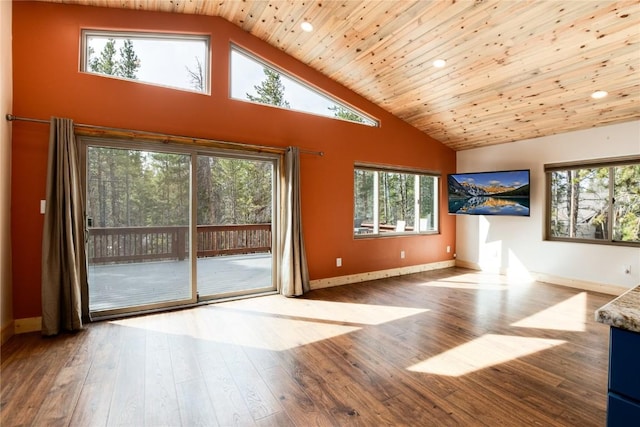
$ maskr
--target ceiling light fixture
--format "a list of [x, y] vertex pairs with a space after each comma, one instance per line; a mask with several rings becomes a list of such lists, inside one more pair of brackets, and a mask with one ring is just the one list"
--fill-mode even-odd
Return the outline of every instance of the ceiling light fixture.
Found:
[[446, 61], [443, 59], [435, 59], [437, 60], [433, 61], [433, 66], [437, 68], [442, 68], [446, 65]]
[[601, 99], [607, 96], [608, 94], [608, 92], [603, 90], [599, 90], [592, 93], [591, 96], [594, 99]]
[[313, 25], [310, 23], [306, 21], [305, 21], [300, 24], [301, 29], [306, 32], [310, 32], [313, 31]]

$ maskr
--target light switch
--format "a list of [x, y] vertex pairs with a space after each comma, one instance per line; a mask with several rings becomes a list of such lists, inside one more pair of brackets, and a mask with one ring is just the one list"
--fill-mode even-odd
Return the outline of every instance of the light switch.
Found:
[[45, 214], [46, 208], [46, 200], [40, 200], [40, 212], [41, 214]]

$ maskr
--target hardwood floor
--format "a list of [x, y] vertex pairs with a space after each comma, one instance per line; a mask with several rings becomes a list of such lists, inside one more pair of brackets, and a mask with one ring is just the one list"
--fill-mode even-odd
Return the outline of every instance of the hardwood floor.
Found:
[[192, 309], [91, 324], [82, 332], [45, 339], [34, 333], [16, 336], [2, 347], [1, 378], [1, 426], [98, 426], [109, 425], [150, 426], [383, 426], [449, 426], [601, 426], [605, 424], [608, 355], [608, 327], [594, 321], [593, 311], [611, 300], [610, 296], [539, 283], [520, 283], [501, 276], [454, 268], [318, 290], [296, 300], [276, 295], [202, 306]]

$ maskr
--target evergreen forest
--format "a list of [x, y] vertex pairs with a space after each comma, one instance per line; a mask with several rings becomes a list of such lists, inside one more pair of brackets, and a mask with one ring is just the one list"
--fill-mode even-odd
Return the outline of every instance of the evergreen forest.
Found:
[[627, 242], [640, 242], [640, 163], [619, 166], [572, 169], [551, 172], [551, 236]]
[[[192, 158], [189, 154], [146, 151], [137, 149], [89, 147], [87, 158], [87, 214], [93, 227], [124, 227], [185, 226], [189, 224], [190, 214], [190, 167]], [[195, 170], [197, 185], [197, 225], [246, 224], [272, 223], [272, 192], [274, 172], [273, 163], [269, 161], [198, 155]], [[90, 69], [94, 72], [134, 79], [141, 64], [130, 40], [125, 40], [120, 49], [116, 49], [115, 39], [109, 39], [102, 51], [89, 62]], [[204, 83], [203, 70], [200, 61], [196, 61], [195, 69], [187, 69], [194, 89], [202, 90]]]

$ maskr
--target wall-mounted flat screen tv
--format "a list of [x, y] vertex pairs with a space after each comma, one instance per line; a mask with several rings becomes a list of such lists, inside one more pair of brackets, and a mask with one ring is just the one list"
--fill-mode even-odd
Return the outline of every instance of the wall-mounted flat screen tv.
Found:
[[448, 190], [448, 212], [452, 214], [530, 216], [530, 170], [513, 170], [505, 171], [449, 174], [447, 182]]

